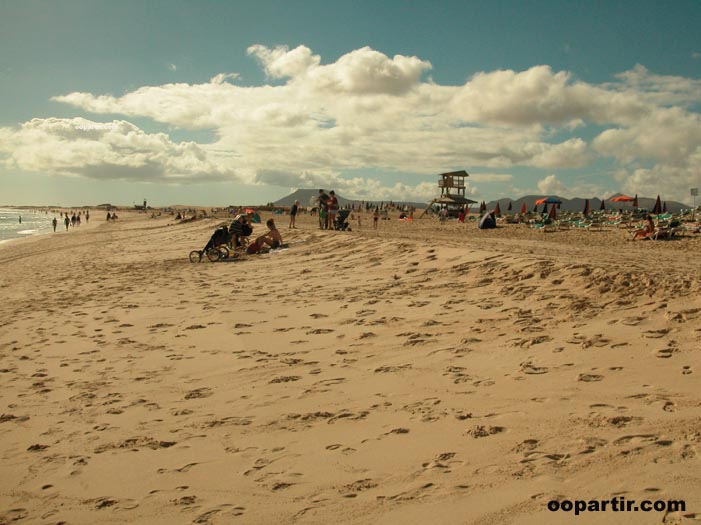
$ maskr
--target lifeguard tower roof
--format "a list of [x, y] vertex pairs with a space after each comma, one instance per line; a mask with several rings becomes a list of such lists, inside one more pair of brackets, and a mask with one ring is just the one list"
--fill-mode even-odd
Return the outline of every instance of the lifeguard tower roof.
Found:
[[441, 174], [440, 175], [441, 177], [448, 176], [458, 176], [467, 177], [470, 175], [464, 170], [458, 170], [460, 171], [449, 172]]

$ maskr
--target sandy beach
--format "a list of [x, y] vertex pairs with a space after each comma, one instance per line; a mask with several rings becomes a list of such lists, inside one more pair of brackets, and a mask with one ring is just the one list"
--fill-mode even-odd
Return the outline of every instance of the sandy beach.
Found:
[[[701, 520], [701, 391], [698, 384], [701, 371], [701, 234], [665, 241], [632, 241], [624, 230], [537, 232], [519, 224], [481, 231], [473, 224], [385, 221], [374, 232], [368, 214], [353, 232], [320, 231], [312, 217], [300, 216], [299, 229], [287, 230], [287, 217], [276, 219], [289, 248], [232, 261], [190, 264], [187, 252], [202, 247], [220, 220], [207, 219], [181, 224], [170, 218], [120, 211], [120, 221], [90, 227], [3, 244], [0, 255], [0, 523], [84, 524], [88, 523], [209, 524], [252, 523], [477, 523], [690, 523]], [[617, 497], [632, 500], [685, 500], [685, 512], [599, 512], [581, 516], [547, 510], [549, 500], [609, 500]]]

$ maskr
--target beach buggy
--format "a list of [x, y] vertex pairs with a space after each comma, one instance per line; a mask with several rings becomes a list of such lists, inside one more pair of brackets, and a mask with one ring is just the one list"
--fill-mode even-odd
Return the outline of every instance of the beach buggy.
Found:
[[234, 220], [229, 227], [225, 225], [218, 227], [202, 250], [194, 250], [190, 252], [189, 257], [190, 262], [200, 262], [205, 255], [209, 261], [214, 262], [229, 258], [231, 254], [241, 250], [245, 251], [248, 240], [253, 231], [252, 227], [248, 223], [245, 215], [239, 215]]

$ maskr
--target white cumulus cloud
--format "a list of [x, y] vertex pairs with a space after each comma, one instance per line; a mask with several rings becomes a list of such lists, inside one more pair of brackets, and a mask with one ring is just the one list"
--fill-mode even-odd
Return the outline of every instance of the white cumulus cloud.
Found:
[[[463, 85], [441, 85], [423, 77], [433, 66], [417, 56], [388, 55], [368, 47], [352, 50], [327, 64], [306, 45], [270, 47], [258, 44], [248, 47], [248, 54], [259, 63], [269, 80], [256, 86], [237, 86], [238, 73], [221, 73], [204, 82], [144, 86], [122, 94], [96, 94], [85, 92], [58, 94], [52, 99], [91, 114], [151, 119], [163, 125], [162, 133], [147, 133], [122, 119], [111, 130], [71, 131], [77, 119], [35, 119], [20, 126], [0, 130], [0, 150], [5, 161], [26, 170], [140, 180], [188, 180], [227, 177], [248, 183], [301, 187], [329, 180], [360, 195], [393, 191], [408, 195], [435, 195], [435, 174], [455, 168], [500, 173], [517, 166], [543, 171], [546, 188], [557, 189], [550, 173], [587, 167], [600, 158], [610, 159], [627, 189], [639, 183], [641, 195], [655, 177], [665, 177], [665, 187], [677, 198], [685, 196], [701, 145], [701, 125], [698, 109], [701, 87], [699, 79], [657, 75], [639, 65], [604, 84], [586, 83], [567, 71], [554, 71], [548, 65], [537, 65], [522, 71], [505, 70], [476, 72]], [[426, 175], [429, 186], [382, 185], [374, 178], [351, 179], [346, 173], [357, 168]], [[171, 128], [211, 131], [215, 139], [209, 144], [171, 141], [169, 134]]]

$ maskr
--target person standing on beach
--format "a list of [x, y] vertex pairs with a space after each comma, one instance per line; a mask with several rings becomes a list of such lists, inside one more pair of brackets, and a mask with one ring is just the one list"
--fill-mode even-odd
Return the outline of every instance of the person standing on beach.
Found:
[[68, 231], [70, 224], [70, 220], [67, 213], [66, 213], [64, 222], [66, 230], [67, 231]]
[[54, 232], [56, 232], [58, 221], [56, 217], [54, 217], [52, 221], [53, 229]]
[[374, 229], [378, 229], [379, 215], [379, 207], [376, 207], [374, 211], [373, 218], [373, 227]]
[[328, 229], [328, 205], [329, 195], [326, 194], [323, 189], [319, 189], [319, 194], [318, 200], [319, 206], [319, 219], [320, 229]]
[[89, 211], [86, 211], [85, 214], [86, 225], [89, 221], [89, 216], [90, 218]]
[[335, 229], [335, 218], [339, 208], [338, 200], [335, 195], [335, 191], [333, 190], [329, 192], [328, 209], [328, 229]]
[[296, 200], [295, 201], [291, 208], [290, 213], [290, 220], [289, 229], [296, 228], [295, 222], [296, 220], [296, 216], [299, 210], [299, 202], [300, 201]]
[[19, 219], [19, 224], [23, 223], [22, 222], [22, 219], [20, 214]]

